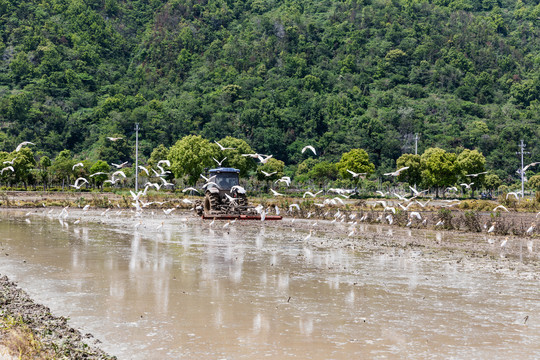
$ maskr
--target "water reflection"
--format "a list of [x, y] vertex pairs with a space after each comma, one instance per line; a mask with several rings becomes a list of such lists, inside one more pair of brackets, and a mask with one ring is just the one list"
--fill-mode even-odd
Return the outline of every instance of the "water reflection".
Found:
[[[302, 241], [306, 234], [256, 225], [214, 223], [179, 221], [166, 224], [156, 231], [161, 221], [145, 222], [135, 230], [136, 219], [126, 225], [70, 224], [55, 217], [50, 220], [35, 217], [29, 225], [22, 221], [1, 221], [0, 230], [11, 256], [0, 263], [0, 272], [13, 276], [56, 313], [70, 317], [76, 326], [93, 333], [104, 342], [103, 348], [120, 358], [140, 359], [157, 358], [312, 358], [361, 358], [426, 357], [430, 354], [457, 358], [540, 357], [540, 327], [532, 317], [540, 310], [535, 281], [516, 281], [476, 271], [466, 271], [465, 261], [438, 261], [417, 250], [405, 247], [389, 247], [373, 253], [314, 246], [328, 240], [313, 232], [313, 242]], [[387, 228], [359, 224], [357, 229], [388, 234]], [[533, 253], [533, 243], [522, 241], [523, 254]], [[441, 231], [431, 234], [439, 243], [444, 240]], [[416, 234], [409, 229], [402, 229], [407, 238]], [[524, 316], [532, 316], [525, 325]], [[24, 266], [20, 259], [30, 260]]]

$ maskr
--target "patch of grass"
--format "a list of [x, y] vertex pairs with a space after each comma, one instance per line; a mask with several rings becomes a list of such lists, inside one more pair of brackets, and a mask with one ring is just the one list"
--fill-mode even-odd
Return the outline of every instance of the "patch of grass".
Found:
[[10, 355], [18, 357], [20, 359], [41, 359], [45, 360], [54, 359], [55, 352], [51, 349], [47, 349], [45, 345], [39, 340], [28, 326], [23, 322], [21, 318], [17, 318], [8, 315], [0, 317], [0, 345], [4, 347], [8, 351]]

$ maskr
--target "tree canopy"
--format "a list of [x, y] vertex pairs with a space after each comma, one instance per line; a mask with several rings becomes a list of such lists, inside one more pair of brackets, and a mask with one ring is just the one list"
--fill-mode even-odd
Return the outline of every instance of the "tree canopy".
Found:
[[[399, 157], [413, 151], [419, 133], [418, 154], [432, 147], [458, 153], [457, 149], [475, 149], [485, 157], [485, 166], [507, 184], [516, 179], [518, 142], [524, 139], [532, 162], [540, 156], [540, 19], [536, 0], [478, 1], [315, 1], [297, 0], [255, 1], [177, 0], [85, 1], [30, 0], [0, 2], [0, 123], [0, 151], [11, 152], [21, 141], [31, 141], [52, 160], [64, 149], [72, 152], [72, 158], [134, 163], [135, 123], [140, 124], [140, 155], [146, 160], [160, 144], [169, 149], [185, 136], [198, 135], [210, 141], [232, 137], [242, 141], [258, 153], [271, 154], [288, 165], [298, 165], [312, 154], [299, 152], [307, 144], [315, 146], [321, 161], [338, 162], [342, 155], [356, 148], [366, 150], [378, 176], [394, 168]], [[245, 173], [254, 169], [232, 152], [230, 160]]]

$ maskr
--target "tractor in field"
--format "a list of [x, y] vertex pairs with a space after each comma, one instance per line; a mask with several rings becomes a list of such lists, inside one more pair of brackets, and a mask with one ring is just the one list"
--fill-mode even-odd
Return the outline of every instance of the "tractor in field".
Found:
[[[239, 176], [240, 170], [233, 168], [221, 168], [210, 169], [207, 174], [208, 182], [203, 186], [204, 192], [204, 200], [197, 202], [195, 208], [198, 215], [206, 219], [247, 219], [260, 220], [261, 216], [254, 207], [248, 205], [248, 200], [245, 189], [239, 185]], [[272, 220], [275, 218], [271, 216], [265, 219]]]

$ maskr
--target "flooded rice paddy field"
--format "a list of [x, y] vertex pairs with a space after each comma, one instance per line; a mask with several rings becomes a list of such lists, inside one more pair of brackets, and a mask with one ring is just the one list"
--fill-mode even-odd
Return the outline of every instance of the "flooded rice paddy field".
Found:
[[362, 358], [540, 358], [540, 307], [538, 281], [538, 247], [530, 239], [511, 238], [502, 246], [504, 239], [497, 238], [491, 243], [482, 235], [421, 231], [381, 226], [359, 226], [355, 237], [347, 237], [348, 227], [322, 222], [297, 221], [232, 223], [203, 221], [186, 215], [132, 219], [130, 214], [102, 216], [98, 213], [70, 212], [68, 219], [60, 220], [58, 208], [50, 213], [43, 211], [9, 211], [0, 213], [1, 254], [0, 272], [14, 280], [37, 301], [51, 308], [53, 314], [70, 318], [71, 325], [100, 339], [103, 350], [122, 359], [243, 359], [264, 358], [339, 359]]

